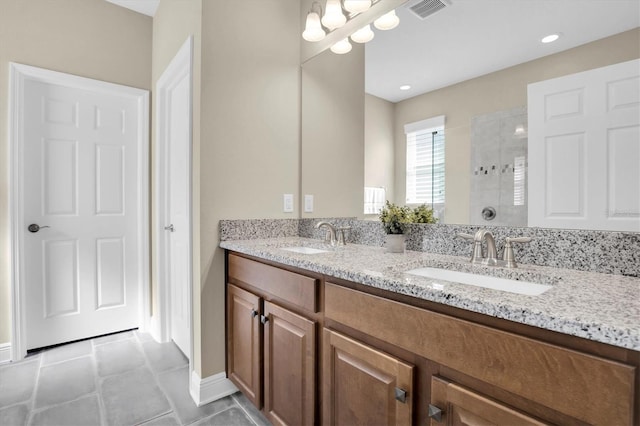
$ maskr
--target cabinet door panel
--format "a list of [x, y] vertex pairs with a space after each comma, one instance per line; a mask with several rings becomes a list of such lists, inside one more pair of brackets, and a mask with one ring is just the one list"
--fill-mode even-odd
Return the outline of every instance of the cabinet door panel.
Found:
[[269, 302], [265, 302], [265, 316], [268, 320], [265, 325], [264, 363], [265, 375], [264, 411], [271, 422], [276, 425], [282, 424], [295, 425], [313, 425], [315, 416], [315, 360], [316, 342], [315, 323]]
[[547, 424], [498, 402], [456, 384], [437, 377], [432, 377], [431, 404], [443, 410], [441, 421], [431, 420], [431, 426], [460, 426], [471, 425], [475, 426], [508, 425], [533, 426], [542, 426]]
[[229, 284], [227, 290], [227, 354], [228, 376], [232, 381], [257, 408], [261, 407], [261, 369], [260, 346], [259, 297], [253, 294]]
[[[325, 328], [323, 342], [323, 402], [324, 406], [323, 423], [329, 425], [408, 425], [412, 423], [413, 373], [413, 366], [338, 333]], [[396, 390], [403, 392], [406, 399], [402, 402], [396, 399]]]

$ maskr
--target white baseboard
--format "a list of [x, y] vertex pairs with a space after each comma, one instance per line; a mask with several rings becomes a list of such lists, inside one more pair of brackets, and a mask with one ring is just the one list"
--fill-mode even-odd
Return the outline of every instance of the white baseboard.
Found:
[[5, 344], [0, 344], [0, 364], [2, 364], [7, 363], [11, 361], [11, 344], [9, 343], [3, 343]]
[[208, 377], [202, 380], [196, 371], [192, 371], [190, 383], [190, 394], [197, 406], [200, 406], [222, 398], [232, 394], [238, 391], [237, 387], [226, 377], [226, 373], [222, 372]]

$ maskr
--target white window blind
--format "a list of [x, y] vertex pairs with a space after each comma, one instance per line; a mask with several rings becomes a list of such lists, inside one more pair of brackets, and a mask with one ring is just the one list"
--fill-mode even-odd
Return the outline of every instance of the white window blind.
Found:
[[407, 144], [406, 181], [406, 203], [411, 204], [420, 204], [425, 203], [433, 206], [443, 204], [445, 200], [445, 144], [444, 115], [414, 123], [406, 124], [405, 129]]

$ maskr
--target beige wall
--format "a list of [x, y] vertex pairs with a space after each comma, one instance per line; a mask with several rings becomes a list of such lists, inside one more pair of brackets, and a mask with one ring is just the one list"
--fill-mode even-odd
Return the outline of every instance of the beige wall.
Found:
[[195, 315], [195, 321], [201, 324], [199, 339], [201, 346], [201, 377], [225, 371], [225, 313], [224, 251], [219, 248], [219, 219], [266, 218], [297, 218], [297, 199], [295, 213], [282, 213], [282, 194], [299, 194], [299, 163], [300, 23], [300, 0], [247, 0], [242, 2], [232, 1], [203, 1], [202, 40], [202, 57], [200, 175], [200, 264], [201, 286], [194, 296], [194, 303], [201, 308]]
[[[193, 240], [192, 260], [193, 270], [197, 272], [200, 268], [199, 232], [200, 218], [199, 204], [200, 172], [200, 162], [196, 160], [200, 158], [201, 88], [202, 0], [162, 0], [153, 19], [152, 82], [154, 93], [156, 92], [156, 83], [178, 51], [189, 37], [193, 35], [193, 57], [192, 70], [193, 74], [192, 105], [192, 144], [193, 156], [192, 183], [193, 187], [192, 204]], [[193, 364], [197, 372], [201, 372], [200, 325], [199, 321], [194, 321], [193, 327], [194, 341], [194, 355]], [[151, 155], [152, 183], [152, 194], [155, 187], [155, 143], [152, 143]], [[155, 141], [155, 105], [152, 105], [152, 141]], [[155, 241], [152, 241], [152, 271], [157, 263], [157, 254], [155, 250]], [[193, 285], [195, 289], [200, 288], [200, 275], [194, 272], [193, 279]], [[156, 295], [157, 277], [152, 273], [152, 295]], [[194, 303], [194, 318], [199, 318], [200, 306]], [[155, 224], [155, 207], [152, 203], [152, 229], [156, 229]], [[152, 296], [153, 308], [153, 313], [157, 312], [157, 298]]]
[[116, 6], [102, 0], [1, 0], [0, 15], [0, 100], [4, 103], [0, 108], [0, 194], [0, 343], [10, 341], [10, 285], [8, 201], [9, 192], [8, 181], [9, 168], [7, 131], [8, 81], [8, 62], [15, 62], [144, 89], [150, 89], [152, 22], [150, 18]]
[[395, 104], [385, 100], [369, 94], [365, 94], [365, 121], [364, 138], [365, 144], [364, 185], [368, 187], [383, 187], [386, 191], [386, 197], [389, 201], [394, 199], [394, 163], [395, 159], [394, 150]]
[[364, 196], [364, 46], [353, 43], [353, 51], [344, 55], [337, 55], [328, 50], [306, 62], [302, 68], [302, 143], [301, 172], [302, 198], [306, 194], [314, 195], [314, 212], [300, 214], [306, 217], [362, 216]]
[[640, 29], [636, 29], [565, 51], [441, 89], [397, 103], [396, 108], [395, 131], [396, 154], [395, 163], [395, 201], [399, 203], [405, 199], [405, 179], [404, 175], [406, 154], [403, 128], [404, 124], [439, 115], [446, 115], [445, 131], [446, 135], [446, 200], [445, 223], [468, 223], [469, 217], [470, 165], [470, 125], [472, 117], [482, 114], [527, 105], [527, 84], [634, 59], [640, 57]]

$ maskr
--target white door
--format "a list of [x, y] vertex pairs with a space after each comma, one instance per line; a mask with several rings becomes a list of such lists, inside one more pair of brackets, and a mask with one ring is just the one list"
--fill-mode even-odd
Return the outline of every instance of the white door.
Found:
[[168, 315], [167, 327], [169, 336], [187, 357], [190, 357], [191, 328], [190, 309], [191, 283], [191, 178], [191, 39], [189, 39], [175, 57], [158, 81], [158, 159], [161, 173], [158, 180], [160, 199], [163, 203], [160, 221], [162, 228], [158, 231], [165, 234], [158, 239], [164, 241], [159, 251], [159, 263], [166, 266], [160, 270], [160, 286], [164, 287], [167, 299], [164, 305]]
[[141, 146], [147, 146], [140, 128], [141, 111], [138, 97], [87, 88], [81, 88], [33, 79], [24, 79], [23, 96], [18, 112], [21, 149], [20, 169], [22, 186], [20, 195], [22, 215], [21, 225], [20, 280], [23, 297], [25, 342], [26, 350], [138, 327], [142, 323], [140, 296], [144, 264], [140, 247], [147, 242], [141, 240], [141, 200], [146, 200], [139, 183]]
[[640, 232], [640, 59], [626, 62], [528, 85], [529, 138], [528, 143], [529, 165], [529, 226], [626, 231]]

